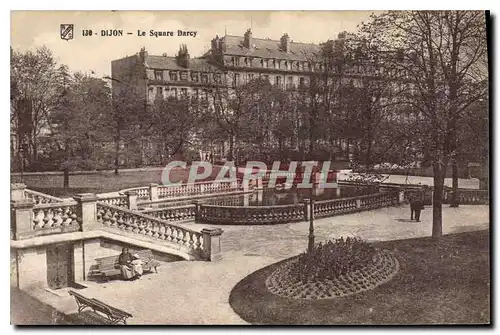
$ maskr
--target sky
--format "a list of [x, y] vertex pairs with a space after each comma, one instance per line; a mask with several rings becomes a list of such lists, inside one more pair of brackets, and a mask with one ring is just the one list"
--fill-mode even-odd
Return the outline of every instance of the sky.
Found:
[[[105, 76], [110, 75], [112, 60], [135, 54], [144, 46], [149, 54], [175, 56], [180, 44], [186, 44], [191, 57], [198, 57], [210, 49], [210, 42], [216, 35], [223, 36], [226, 31], [228, 35], [242, 36], [248, 28], [252, 27], [253, 37], [274, 39], [278, 40], [286, 32], [294, 42], [319, 43], [336, 37], [342, 30], [355, 31], [358, 24], [368, 20], [372, 11], [11, 11], [11, 45], [14, 50], [24, 52], [44, 45], [51, 49], [59, 63], [66, 64], [72, 71], [93, 72], [95, 76]], [[60, 24], [74, 24], [74, 38], [70, 40], [62, 40], [60, 34]], [[124, 36], [119, 37], [100, 37], [101, 30], [122, 29]], [[175, 36], [149, 37], [149, 30], [162, 31], [173, 31]], [[177, 30], [197, 32], [196, 37], [189, 36], [177, 37]], [[84, 29], [93, 31], [93, 36], [82, 36]], [[145, 31], [147, 36], [138, 36], [137, 30]], [[134, 33], [127, 36], [127, 32]]]

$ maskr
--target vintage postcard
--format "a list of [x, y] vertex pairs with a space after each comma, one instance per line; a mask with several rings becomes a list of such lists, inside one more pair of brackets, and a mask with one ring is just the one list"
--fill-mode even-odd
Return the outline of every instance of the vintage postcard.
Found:
[[11, 325], [491, 325], [489, 129], [490, 94], [489, 61], [490, 17], [487, 11], [433, 11], [12, 11], [10, 55], [10, 134], [11, 212], [10, 249]]

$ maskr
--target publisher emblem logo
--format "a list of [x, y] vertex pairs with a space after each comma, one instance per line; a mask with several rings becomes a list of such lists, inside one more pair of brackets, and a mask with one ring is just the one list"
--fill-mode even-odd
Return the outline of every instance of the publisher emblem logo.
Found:
[[74, 33], [74, 24], [60, 24], [60, 33], [61, 39], [65, 40], [69, 40], [73, 39]]

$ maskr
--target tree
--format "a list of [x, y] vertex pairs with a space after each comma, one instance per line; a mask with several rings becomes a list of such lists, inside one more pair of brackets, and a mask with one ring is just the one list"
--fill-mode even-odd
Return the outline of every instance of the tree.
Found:
[[[395, 70], [405, 74], [416, 86], [418, 92], [406, 101], [417, 110], [421, 126], [421, 137], [432, 161], [434, 178], [433, 213], [433, 221], [432, 236], [437, 237], [442, 236], [442, 198], [445, 174], [448, 164], [455, 161], [457, 150], [457, 126], [467, 108], [485, 94], [479, 83], [487, 76], [486, 59], [486, 34], [484, 13], [475, 11], [399, 11], [373, 16], [372, 21], [362, 26], [361, 31], [367, 35], [370, 42], [376, 44], [383, 57], [395, 65]], [[453, 190], [457, 188], [457, 178], [454, 172]]]
[[34, 164], [37, 160], [39, 139], [48, 128], [49, 116], [51, 111], [57, 103], [57, 84], [58, 68], [57, 63], [51, 51], [45, 47], [40, 47], [33, 52], [29, 50], [25, 53], [18, 52], [11, 49], [11, 108], [10, 119], [12, 132], [16, 135], [17, 148], [13, 148], [17, 151], [17, 160], [21, 165], [21, 153], [23, 150], [23, 156], [22, 161], [27, 160], [26, 164], [30, 166]]
[[110, 109], [110, 89], [105, 81], [80, 73], [70, 74], [67, 66], [60, 66], [56, 82], [57, 88], [57, 96], [56, 103], [50, 114], [50, 136], [57, 143], [56, 152], [60, 153], [59, 157], [55, 156], [64, 172], [63, 187], [69, 187], [69, 171], [75, 167], [86, 168], [93, 166], [93, 150], [96, 143], [101, 143], [107, 140], [104, 116], [108, 114]]

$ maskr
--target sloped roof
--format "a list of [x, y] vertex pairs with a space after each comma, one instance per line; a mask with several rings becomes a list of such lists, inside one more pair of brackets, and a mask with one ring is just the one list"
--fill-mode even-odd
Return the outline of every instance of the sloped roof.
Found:
[[252, 48], [246, 48], [244, 45], [244, 38], [240, 36], [236, 36], [226, 35], [224, 38], [226, 46], [226, 50], [225, 54], [233, 55], [258, 57], [265, 58], [271, 58], [292, 60], [301, 61], [305, 61], [312, 56], [312, 55], [320, 50], [320, 46], [316, 44], [308, 43], [289, 42], [289, 51], [287, 52], [281, 50], [281, 45], [280, 41], [267, 39], [252, 38]]
[[217, 68], [209, 64], [207, 60], [202, 58], [194, 58], [189, 60], [189, 66], [187, 69], [179, 65], [175, 57], [162, 56], [148, 55], [146, 59], [146, 67], [156, 69], [179, 70], [205, 71], [215, 71]]

